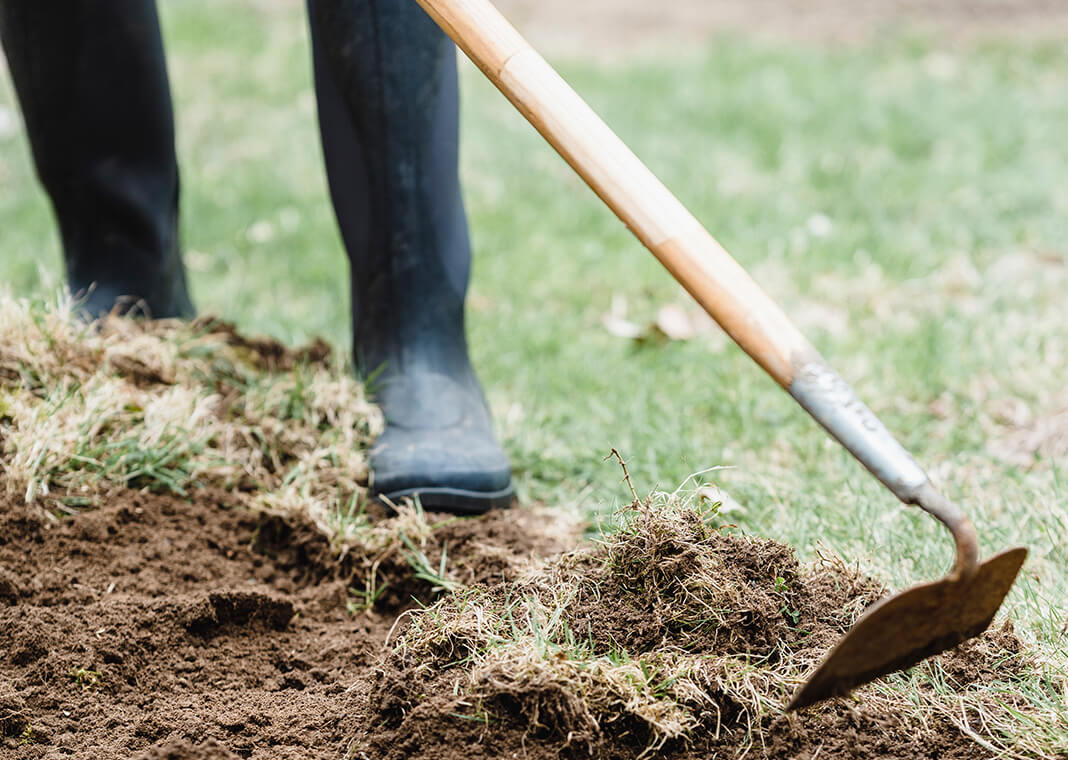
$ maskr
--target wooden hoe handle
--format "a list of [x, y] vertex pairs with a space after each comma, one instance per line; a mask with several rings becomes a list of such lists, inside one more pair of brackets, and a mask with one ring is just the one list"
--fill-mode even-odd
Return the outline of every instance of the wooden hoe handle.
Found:
[[921, 506], [952, 529], [959, 553], [953, 573], [968, 576], [974, 571], [979, 553], [970, 521], [954, 505], [935, 493], [925, 473], [749, 275], [514, 28], [488, 0], [416, 0], [441, 27], [729, 335], [839, 441], [904, 502]]
[[777, 306], [660, 181], [488, 1], [482, 0], [417, 0], [431, 16], [626, 225], [725, 330], [754, 359], [785, 389], [793, 380], [792, 357], [812, 351], [811, 346]]

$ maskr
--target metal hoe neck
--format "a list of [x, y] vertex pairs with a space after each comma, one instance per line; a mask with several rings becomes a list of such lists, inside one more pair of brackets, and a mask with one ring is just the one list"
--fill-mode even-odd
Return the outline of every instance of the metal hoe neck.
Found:
[[968, 581], [976, 574], [979, 564], [979, 551], [977, 534], [972, 522], [957, 505], [938, 492], [930, 482], [927, 481], [906, 498], [898, 494], [904, 502], [918, 506], [943, 523], [950, 531], [954, 539], [956, 548], [956, 561], [946, 579], [957, 581]]
[[979, 550], [976, 532], [971, 520], [953, 503], [936, 490], [923, 470], [851, 388], [817, 353], [801, 362], [787, 390], [822, 426], [904, 503], [918, 506], [943, 523], [952, 533], [956, 547], [956, 559], [947, 579], [954, 581], [969, 581], [978, 571]]

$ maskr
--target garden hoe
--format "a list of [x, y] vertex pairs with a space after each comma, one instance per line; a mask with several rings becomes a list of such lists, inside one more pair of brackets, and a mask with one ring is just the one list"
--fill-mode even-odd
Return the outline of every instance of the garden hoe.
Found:
[[967, 515], [935, 489], [922, 469], [757, 284], [487, 0], [417, 0], [430, 15], [745, 352], [769, 373], [797, 402], [905, 504], [918, 506], [947, 526], [956, 544], [956, 560], [949, 574], [937, 582], [919, 585], [875, 604], [862, 615], [794, 695], [787, 709], [797, 709], [848, 692], [854, 687], [915, 664], [985, 631], [1014, 581], [1028, 551], [1015, 547], [980, 563], [976, 531]]

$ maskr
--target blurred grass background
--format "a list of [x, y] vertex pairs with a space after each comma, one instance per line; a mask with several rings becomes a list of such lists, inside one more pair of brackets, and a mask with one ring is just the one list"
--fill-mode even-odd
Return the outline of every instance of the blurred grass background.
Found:
[[[1008, 609], [1063, 667], [1068, 586], [1068, 492], [1062, 482], [1068, 428], [1068, 146], [1068, 47], [1054, 42], [993, 40], [940, 44], [936, 37], [899, 33], [845, 46], [721, 37], [673, 51], [597, 60], [575, 54], [553, 58], [565, 76], [786, 309], [944, 487], [974, 515], [987, 551], [1022, 542], [1034, 552]], [[725, 466], [700, 477], [725, 488], [741, 506], [726, 517], [745, 529], [790, 542], [808, 557], [822, 544], [899, 585], [938, 574], [949, 563], [950, 543], [933, 521], [900, 506], [716, 330], [703, 329], [686, 341], [626, 340], [604, 328], [605, 314], [625, 303], [628, 319], [643, 328], [665, 304], [690, 309], [681, 290], [496, 92], [464, 62], [463, 176], [476, 253], [468, 312], [473, 352], [525, 500], [576, 505], [596, 520], [629, 499], [616, 465], [601, 460], [612, 446], [624, 453], [638, 492], [674, 488], [694, 473]], [[186, 259], [198, 308], [292, 342], [320, 334], [343, 346], [349, 341], [347, 268], [325, 191], [302, 7], [296, 3], [184, 0], [162, 6], [178, 120]], [[58, 241], [46, 200], [36, 184], [9, 79], [0, 75], [0, 277], [17, 294], [50, 294], [62, 280]]]

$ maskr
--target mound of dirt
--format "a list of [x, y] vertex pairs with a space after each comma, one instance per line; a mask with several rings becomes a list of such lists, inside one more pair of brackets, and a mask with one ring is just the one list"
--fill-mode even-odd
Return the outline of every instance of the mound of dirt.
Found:
[[[787, 548], [773, 542], [723, 533], [689, 512], [672, 521], [645, 511], [607, 543], [532, 562], [562, 549], [560, 534], [536, 529], [546, 519], [523, 510], [470, 519], [436, 518], [430, 542], [388, 545], [373, 556], [332, 542], [307, 518], [249, 511], [208, 492], [191, 501], [129, 491], [108, 505], [58, 522], [16, 499], [0, 505], [0, 746], [13, 758], [259, 758], [633, 757], [654, 746], [664, 758], [733, 757], [757, 751], [763, 757], [982, 757], [985, 752], [943, 716], [894, 715], [878, 697], [785, 717], [778, 710], [798, 673], [881, 591], [837, 562], [802, 568]], [[1010, 677], [1020, 644], [1008, 629], [989, 634], [944, 658], [944, 668], [958, 687]], [[432, 568], [445, 550], [454, 594], [434, 590], [444, 579], [421, 577], [406, 546], [422, 546]], [[368, 600], [356, 592], [372, 567], [389, 592]], [[541, 650], [523, 636], [540, 613]]]
[[[780, 709], [804, 673], [846, 631], [863, 608], [883, 595], [882, 587], [831, 559], [803, 568], [788, 548], [773, 541], [724, 533], [695, 511], [660, 511], [645, 507], [604, 544], [555, 557], [516, 581], [477, 588], [445, 598], [429, 610], [414, 612], [370, 690], [374, 730], [363, 735], [359, 745], [368, 757], [421, 758], [465, 756], [482, 758], [513, 756], [518, 746], [525, 758], [630, 758], [655, 752], [657, 757], [832, 757], [945, 758], [985, 757], [989, 754], [942, 713], [926, 712], [882, 697], [869, 686], [856, 706], [826, 705], [787, 716]], [[1020, 644], [1009, 627], [983, 637], [944, 657], [944, 671], [958, 689], [1010, 679], [1018, 672]]]
[[[430, 582], [416, 579], [390, 551], [372, 559], [337, 549], [308, 518], [258, 513], [220, 505], [217, 498], [181, 499], [128, 492], [104, 507], [58, 522], [16, 499], [0, 504], [0, 749], [0, 756], [19, 758], [325, 758], [343, 758], [355, 736], [370, 725], [368, 689], [395, 614], [349, 611], [364, 568], [373, 559], [391, 567], [397, 591], [384, 607], [396, 611], [415, 604], [412, 594], [429, 603], [435, 596]], [[561, 548], [520, 519], [498, 514], [443, 524], [433, 532], [462, 566], [457, 575], [474, 580], [506, 577], [532, 553]]]
[[578, 590], [566, 614], [572, 630], [587, 632], [597, 654], [620, 650], [639, 655], [669, 646], [691, 653], [744, 654], [774, 660], [780, 647], [814, 646], [819, 651], [829, 646], [852, 624], [855, 612], [883, 596], [885, 588], [838, 565], [830, 572], [815, 573], [805, 578], [792, 550], [778, 542], [746, 536], [732, 535], [716, 530], [696, 512], [683, 512], [676, 522], [652, 511], [640, 510], [629, 527], [612, 538], [602, 552], [581, 555], [591, 565], [580, 578], [570, 579], [569, 585]]

